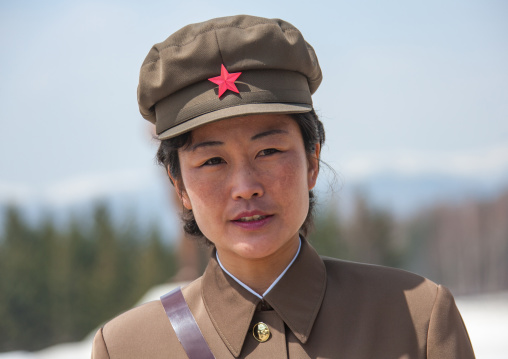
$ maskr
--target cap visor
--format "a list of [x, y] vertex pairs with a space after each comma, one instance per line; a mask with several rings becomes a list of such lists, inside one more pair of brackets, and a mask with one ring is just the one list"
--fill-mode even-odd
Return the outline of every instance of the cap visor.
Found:
[[179, 135], [211, 122], [217, 121], [229, 118], [257, 114], [281, 114], [304, 113], [312, 111], [312, 106], [308, 104], [269, 103], [259, 103], [257, 104], [248, 104], [235, 106], [222, 109], [201, 115], [186, 121], [165, 131], [158, 135], [159, 140], [168, 139]]

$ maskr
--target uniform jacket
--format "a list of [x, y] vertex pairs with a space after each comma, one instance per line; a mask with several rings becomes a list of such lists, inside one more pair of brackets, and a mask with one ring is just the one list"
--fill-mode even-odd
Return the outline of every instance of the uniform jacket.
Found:
[[[415, 358], [464, 359], [475, 358], [466, 329], [449, 290], [422, 277], [402, 270], [320, 257], [304, 239], [300, 254], [286, 273], [262, 301], [242, 287], [221, 269], [213, 255], [202, 277], [182, 289], [185, 299], [216, 359], [231, 358]], [[92, 359], [187, 358], [159, 301], [154, 301], [130, 310], [104, 325], [96, 334], [93, 346]], [[271, 333], [270, 339], [262, 344], [252, 336], [252, 327], [259, 322], [267, 323]]]

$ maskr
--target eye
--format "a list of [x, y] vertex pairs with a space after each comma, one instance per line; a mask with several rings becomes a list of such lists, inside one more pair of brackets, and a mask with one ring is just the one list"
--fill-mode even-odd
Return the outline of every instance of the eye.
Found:
[[225, 162], [224, 161], [222, 158], [218, 157], [213, 157], [204, 162], [201, 166], [212, 166], [217, 165]]
[[273, 154], [276, 153], [280, 152], [279, 150], [272, 148], [268, 148], [270, 149], [265, 149], [260, 151], [258, 155], [259, 156], [268, 156]]

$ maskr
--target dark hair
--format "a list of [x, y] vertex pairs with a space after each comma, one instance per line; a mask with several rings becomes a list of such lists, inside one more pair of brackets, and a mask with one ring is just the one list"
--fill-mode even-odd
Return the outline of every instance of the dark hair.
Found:
[[[177, 180], [181, 179], [181, 174], [178, 150], [179, 149], [189, 144], [191, 139], [190, 132], [187, 132], [179, 136], [161, 141], [157, 154], [157, 162], [171, 173], [170, 181], [174, 185], [171, 177]], [[291, 114], [291, 117], [295, 120], [299, 127], [302, 135], [305, 150], [308, 156], [312, 156], [315, 152], [315, 145], [319, 143], [321, 149], [325, 139], [325, 134], [323, 125], [314, 110], [306, 113]], [[208, 244], [212, 244], [203, 234], [199, 228], [193, 214], [192, 210], [185, 209], [182, 205], [182, 219], [184, 223], [184, 231], [192, 236], [204, 238]], [[309, 209], [306, 217], [300, 229], [301, 235], [306, 235], [312, 229], [315, 203], [315, 197], [311, 189], [309, 192]]]

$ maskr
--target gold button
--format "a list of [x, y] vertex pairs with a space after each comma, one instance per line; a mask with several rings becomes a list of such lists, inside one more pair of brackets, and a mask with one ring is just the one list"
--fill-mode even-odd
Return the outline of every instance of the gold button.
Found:
[[270, 332], [269, 328], [265, 323], [262, 322], [256, 323], [253, 328], [253, 335], [256, 340], [260, 342], [266, 342], [270, 337]]

